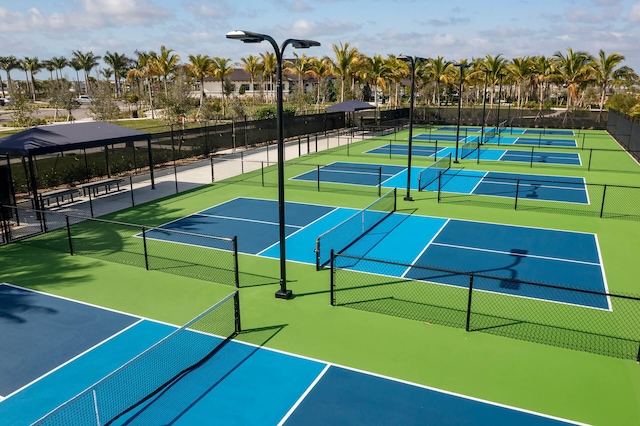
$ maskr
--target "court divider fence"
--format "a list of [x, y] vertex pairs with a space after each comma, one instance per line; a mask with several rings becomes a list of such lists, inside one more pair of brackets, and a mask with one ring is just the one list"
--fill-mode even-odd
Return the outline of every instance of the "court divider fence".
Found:
[[[34, 426], [89, 425], [109, 425], [182, 378], [186, 374], [207, 362], [241, 331], [239, 294], [235, 291], [193, 319], [88, 388], [33, 423]], [[154, 422], [160, 421], [155, 417]]]
[[[490, 179], [501, 188], [485, 194], [465, 194], [453, 192], [447, 192], [447, 183], [453, 178], [459, 183], [465, 180], [469, 181], [468, 187], [473, 187], [478, 180], [477, 176], [456, 175], [452, 168], [448, 173], [443, 174], [431, 185], [438, 185], [434, 188], [426, 188], [437, 192], [437, 203], [466, 204], [478, 206], [510, 208], [520, 210], [557, 213], [637, 221], [640, 220], [640, 187], [619, 185], [586, 183], [578, 185], [570, 184], [565, 181], [520, 179], [516, 178], [500, 177]], [[588, 203], [547, 200], [539, 198], [542, 192], [558, 190], [571, 191], [582, 190], [583, 186], [587, 190]]]
[[[414, 320], [464, 329], [469, 332], [482, 332], [517, 339], [626, 359], [640, 360], [640, 297], [636, 295], [616, 294], [582, 289], [579, 282], [574, 288], [546, 283], [537, 283], [486, 274], [446, 270], [332, 253], [330, 267], [331, 304]], [[401, 278], [408, 270], [415, 279]], [[357, 272], [354, 268], [368, 272]]]
[[[237, 237], [227, 238], [126, 223], [56, 212], [6, 206], [0, 206], [0, 229], [3, 243], [17, 243], [52, 250], [58, 253], [65, 253], [95, 258], [111, 262], [133, 266], [240, 287], [237, 244]], [[7, 217], [6, 211], [12, 213]]]

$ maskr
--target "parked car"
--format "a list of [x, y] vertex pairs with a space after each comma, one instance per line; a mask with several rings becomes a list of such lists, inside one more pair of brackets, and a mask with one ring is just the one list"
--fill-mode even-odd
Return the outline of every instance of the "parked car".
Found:
[[76, 99], [78, 103], [83, 104], [90, 104], [92, 101], [91, 97], [87, 95], [81, 95]]
[[0, 106], [3, 106], [12, 104], [12, 102], [11, 98], [0, 98]]

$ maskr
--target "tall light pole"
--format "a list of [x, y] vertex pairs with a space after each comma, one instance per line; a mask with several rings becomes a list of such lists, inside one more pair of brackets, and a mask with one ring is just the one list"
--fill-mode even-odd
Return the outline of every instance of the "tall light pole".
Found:
[[486, 100], [487, 96], [486, 95], [487, 89], [488, 75], [492, 72], [486, 68], [481, 69], [485, 74], [484, 86], [483, 99], [483, 110], [481, 128], [481, 135], [480, 144], [484, 143], [484, 132], [485, 128], [486, 110]]
[[320, 46], [319, 42], [311, 40], [295, 39], [286, 39], [279, 48], [272, 36], [248, 31], [237, 30], [226, 33], [226, 38], [240, 40], [246, 43], [259, 43], [263, 41], [268, 41], [274, 49], [277, 61], [277, 141], [278, 195], [279, 223], [280, 267], [280, 288], [275, 294], [275, 298], [288, 299], [292, 296], [292, 291], [287, 289], [286, 268], [286, 251], [285, 247], [286, 233], [285, 221], [284, 158], [283, 102], [282, 64], [284, 51], [287, 46], [291, 45], [295, 48], [308, 48], [314, 46]]
[[411, 172], [412, 150], [413, 119], [414, 113], [415, 71], [416, 63], [424, 62], [426, 59], [420, 57], [400, 55], [397, 58], [402, 61], [410, 63], [411, 81], [410, 101], [409, 122], [408, 156], [407, 169], [407, 192], [404, 198], [405, 201], [413, 201], [413, 200], [410, 194], [411, 182]]
[[456, 142], [455, 157], [454, 164], [459, 162], [458, 158], [459, 140], [460, 129], [461, 113], [462, 93], [462, 89], [464, 69], [469, 67], [469, 64], [459, 63], [454, 63], [453, 65], [459, 68], [460, 77], [459, 81], [458, 100], [457, 120], [456, 133]]

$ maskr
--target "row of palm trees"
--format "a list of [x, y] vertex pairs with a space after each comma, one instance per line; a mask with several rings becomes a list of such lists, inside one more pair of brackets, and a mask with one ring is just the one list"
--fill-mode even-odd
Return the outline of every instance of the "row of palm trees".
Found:
[[[440, 105], [442, 96], [455, 90], [462, 71], [463, 91], [468, 98], [482, 99], [481, 88], [489, 87], [490, 103], [494, 102], [498, 88], [505, 87], [519, 107], [535, 99], [541, 108], [553, 88], [566, 96], [566, 108], [582, 105], [585, 90], [592, 87], [598, 91], [601, 110], [612, 87], [627, 88], [637, 83], [639, 76], [629, 67], [621, 65], [625, 58], [619, 53], [607, 54], [601, 49], [596, 56], [569, 48], [564, 52], [559, 51], [549, 57], [543, 56], [517, 57], [509, 60], [500, 55], [461, 60], [456, 63], [441, 56], [416, 61], [416, 75], [417, 91], [426, 102]], [[34, 75], [45, 69], [49, 71], [51, 80], [62, 81], [64, 68], [71, 67], [76, 71], [77, 90], [80, 90], [80, 75], [82, 71], [86, 93], [91, 94], [91, 71], [103, 61], [108, 67], [100, 70], [101, 77], [114, 82], [114, 95], [121, 98], [129, 90], [147, 91], [150, 105], [154, 105], [152, 86], [162, 84], [166, 96], [170, 82], [179, 74], [188, 75], [200, 90], [200, 105], [205, 100], [204, 81], [208, 77], [221, 82], [222, 88], [236, 65], [240, 66], [250, 77], [251, 88], [256, 80], [268, 84], [267, 101], [274, 101], [273, 82], [276, 71], [276, 55], [268, 51], [258, 56], [249, 55], [236, 64], [230, 58], [212, 57], [203, 54], [189, 55], [187, 63], [180, 63], [180, 55], [163, 45], [158, 52], [135, 51], [136, 58], [130, 58], [123, 54], [107, 51], [102, 58], [92, 52], [73, 51], [71, 59], [56, 57], [43, 61], [33, 56], [20, 60], [13, 56], [0, 57], [0, 69], [5, 70], [9, 91], [12, 86], [11, 70], [24, 70], [28, 90], [35, 101], [36, 95], [36, 82]], [[334, 58], [327, 56], [319, 58], [296, 54], [284, 63], [284, 73], [298, 79], [297, 87], [304, 91], [305, 83], [310, 81], [315, 85], [314, 96], [317, 103], [323, 103], [327, 100], [324, 88], [329, 80], [339, 83], [339, 100], [362, 98], [363, 88], [369, 88], [377, 104], [381, 95], [389, 100], [391, 105], [397, 105], [404, 86], [410, 77], [409, 64], [401, 57], [389, 55], [385, 58], [378, 54], [369, 57], [347, 43], [332, 46]], [[224, 108], [226, 91], [222, 90], [222, 104]], [[0, 76], [0, 86], [4, 95], [4, 85]]]

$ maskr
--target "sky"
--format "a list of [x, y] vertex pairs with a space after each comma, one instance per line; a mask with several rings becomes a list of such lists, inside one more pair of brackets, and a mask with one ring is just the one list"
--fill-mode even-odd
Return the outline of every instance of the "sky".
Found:
[[[565, 54], [568, 48], [597, 55], [599, 50], [624, 54], [624, 63], [640, 74], [640, 0], [269, 0], [0, 0], [0, 56], [38, 57], [40, 61], [60, 56], [70, 59], [74, 49], [102, 56], [108, 51], [135, 57], [134, 51], [159, 51], [161, 44], [180, 55], [182, 62], [188, 62], [188, 55], [199, 54], [229, 58], [234, 64], [250, 54], [258, 55], [272, 49], [268, 43], [248, 44], [224, 38], [230, 30], [247, 30], [271, 35], [279, 44], [289, 37], [320, 41], [321, 46], [295, 52], [309, 56], [334, 56], [332, 46], [348, 43], [366, 55], [405, 55], [425, 57], [443, 56], [446, 60], [456, 61], [500, 54], [506, 59], [537, 55], [551, 56], [557, 52]], [[64, 73], [70, 80], [76, 78], [68, 67]], [[290, 58], [295, 50], [288, 46], [284, 56]]]

